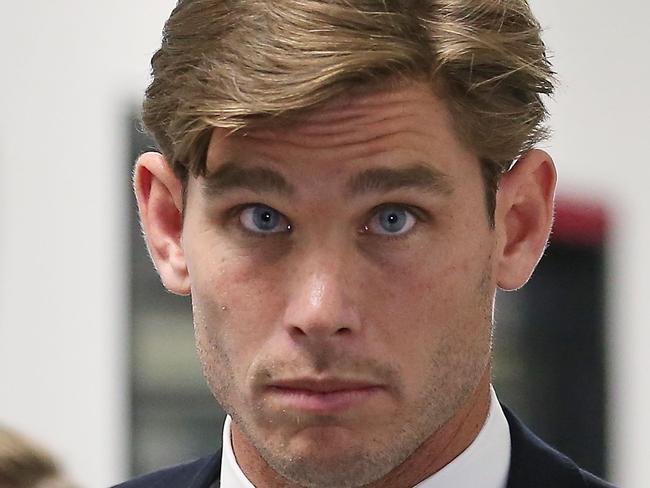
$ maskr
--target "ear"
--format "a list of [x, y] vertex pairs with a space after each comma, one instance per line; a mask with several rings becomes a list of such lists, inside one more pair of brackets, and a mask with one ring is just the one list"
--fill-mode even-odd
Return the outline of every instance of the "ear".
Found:
[[182, 233], [183, 219], [182, 215], [183, 193], [182, 185], [165, 159], [161, 154], [150, 152], [142, 155], [136, 163], [134, 174], [134, 189], [137, 199], [140, 219], [148, 249], [155, 267], [161, 278], [163, 284], [169, 291], [181, 295], [186, 295], [190, 293], [189, 277], [182, 244]]
[[520, 159], [509, 172], [503, 175], [499, 186], [495, 216], [495, 224], [498, 238], [497, 245], [498, 258], [496, 276], [498, 286], [505, 290], [513, 290], [521, 287], [527, 282], [546, 248], [553, 221], [554, 197], [557, 176], [555, 166], [552, 159], [546, 152], [539, 150], [532, 150]]

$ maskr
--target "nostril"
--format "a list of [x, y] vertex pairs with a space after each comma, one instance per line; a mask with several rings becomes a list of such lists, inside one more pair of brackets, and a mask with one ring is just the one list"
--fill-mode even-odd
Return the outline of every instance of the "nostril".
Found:
[[305, 331], [301, 328], [296, 326], [291, 327], [291, 331], [292, 335], [302, 336], [306, 336], [307, 335]]
[[330, 328], [329, 334], [326, 327], [310, 327], [292, 326], [290, 329], [290, 334], [297, 337], [305, 336], [303, 337], [309, 336], [314, 334], [319, 335], [327, 335], [332, 334], [335, 336], [346, 336], [352, 334], [352, 328], [346, 327]]

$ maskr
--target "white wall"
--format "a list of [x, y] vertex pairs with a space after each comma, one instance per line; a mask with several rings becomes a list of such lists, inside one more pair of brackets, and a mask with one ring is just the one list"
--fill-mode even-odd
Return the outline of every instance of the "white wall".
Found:
[[545, 27], [547, 43], [554, 53], [554, 63], [562, 81], [555, 103], [551, 106], [554, 134], [549, 147], [558, 164], [561, 192], [599, 200], [609, 207], [613, 223], [608, 287], [610, 311], [608, 323], [610, 376], [609, 381], [609, 438], [612, 478], [626, 488], [645, 488], [650, 478], [647, 441], [650, 436], [650, 380], [647, 373], [650, 369], [650, 282], [650, 153], [646, 148], [650, 134], [650, 44], [647, 19], [650, 15], [650, 5], [640, 0], [625, 0], [617, 3], [600, 0], [531, 0], [531, 5]]
[[[87, 486], [105, 486], [125, 476], [128, 445], [126, 347], [126, 242], [124, 168], [127, 149], [126, 116], [132, 102], [136, 104], [148, 80], [148, 59], [158, 45], [161, 27], [175, 0], [112, 0], [106, 3], [75, 0], [33, 0], [4, 5], [0, 23], [0, 420], [31, 434], [59, 453], [77, 480]], [[644, 85], [650, 77], [646, 20], [650, 15], [650, 6], [640, 0], [627, 0], [614, 4], [600, 0], [530, 0], [544, 25], [563, 84], [551, 111], [555, 135], [549, 146], [559, 165], [562, 192], [598, 198], [610, 207], [615, 226], [612, 241], [610, 340], [610, 438], [614, 479], [627, 488], [642, 488], [650, 477], [646, 446], [650, 433], [650, 384], [646, 371], [650, 370], [650, 314], [646, 305], [649, 293], [650, 255], [647, 251], [650, 238], [649, 157], [645, 148], [650, 128], [650, 96]]]
[[148, 79], [148, 60], [160, 41], [161, 26], [175, 2], [171, 0], [122, 0], [100, 1], [72, 0], [3, 1], [0, 25], [0, 420], [30, 434], [61, 455], [76, 480], [88, 487], [105, 486], [126, 476], [128, 438], [127, 425], [126, 318], [126, 281], [125, 168], [128, 155], [126, 119], [130, 103], [137, 104]]

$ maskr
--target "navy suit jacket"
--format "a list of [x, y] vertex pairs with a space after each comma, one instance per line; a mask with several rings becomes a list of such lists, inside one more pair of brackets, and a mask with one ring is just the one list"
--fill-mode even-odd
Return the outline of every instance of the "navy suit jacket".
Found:
[[[572, 460], [548, 446], [523, 425], [505, 406], [504, 412], [508, 421], [511, 437], [511, 460], [507, 488], [615, 488], [614, 486], [579, 468]], [[219, 480], [221, 463], [221, 452], [189, 463], [155, 472], [118, 485], [113, 488], [210, 488], [211, 484]], [[449, 487], [453, 488], [474, 488], [472, 487]]]

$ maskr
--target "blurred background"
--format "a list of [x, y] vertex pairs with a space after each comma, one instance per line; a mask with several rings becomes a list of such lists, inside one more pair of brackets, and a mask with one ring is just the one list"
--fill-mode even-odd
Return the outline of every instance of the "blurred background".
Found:
[[[222, 415], [206, 389], [194, 354], [189, 300], [166, 294], [154, 274], [141, 239], [130, 189], [130, 172], [135, 156], [152, 145], [137, 129], [138, 106], [149, 79], [149, 59], [160, 43], [162, 25], [176, 2], [172, 0], [85, 2], [78, 0], [34, 0], [30, 2], [3, 2], [0, 24], [0, 421], [35, 439], [55, 453], [75, 481], [86, 487], [107, 486], [131, 476], [218, 449]], [[554, 136], [544, 147], [555, 157], [560, 177], [557, 223], [549, 249], [530, 285], [518, 292], [498, 296], [495, 381], [501, 400], [513, 407], [542, 436], [596, 472], [627, 488], [644, 488], [650, 478], [647, 441], [650, 436], [650, 307], [650, 252], [650, 189], [650, 157], [646, 148], [650, 126], [648, 4], [639, 0], [624, 0], [615, 4], [601, 0], [530, 0], [531, 5], [545, 28], [545, 37], [562, 84], [550, 106]]]

